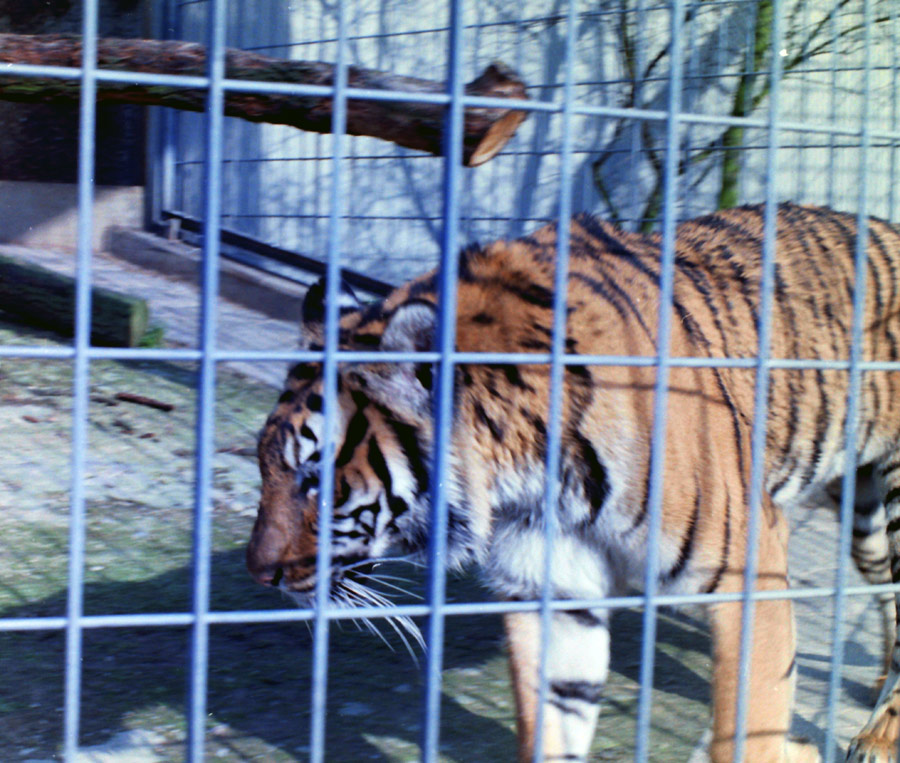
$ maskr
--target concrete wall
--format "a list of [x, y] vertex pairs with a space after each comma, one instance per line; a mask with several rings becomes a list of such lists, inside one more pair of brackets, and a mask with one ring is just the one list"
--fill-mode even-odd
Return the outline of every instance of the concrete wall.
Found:
[[[301, 133], [291, 128], [226, 120], [223, 208], [225, 226], [312, 256], [322, 256], [327, 248], [332, 137]], [[443, 161], [366, 137], [345, 140], [343, 262], [394, 281], [432, 266], [439, 254]], [[463, 169], [462, 239], [483, 240], [517, 235], [557, 215], [562, 121], [559, 115], [532, 114], [501, 155], [479, 168]], [[595, 106], [629, 106], [632, 81], [623, 53], [620, 25], [626, 23], [641, 44], [644, 63], [660, 56], [660, 63], [641, 85], [634, 103], [642, 108], [664, 110], [667, 105], [669, 20], [665, 4], [651, 4], [642, 22], [633, 11], [622, 17], [621, 7], [633, 10], [638, 3], [619, 0], [584, 5], [578, 23], [574, 70], [577, 103]], [[466, 2], [463, 74], [468, 81], [497, 58], [520, 70], [531, 98], [561, 103], [565, 71], [565, 2]], [[572, 188], [575, 210], [587, 210], [637, 226], [657, 179], [647, 147], [664, 145], [664, 121], [641, 123], [600, 116], [580, 116], [575, 119]], [[447, 4], [433, 0], [348, 0], [350, 63], [441, 80], [445, 75], [447, 43]], [[692, 18], [685, 32], [683, 111], [716, 117], [730, 113], [738, 73], [747, 65], [757, 2], [692, 4]], [[785, 78], [779, 106], [783, 121], [816, 125], [835, 123], [858, 130], [862, 111], [862, 50], [858, 35], [848, 33], [859, 21], [857, 4], [850, 4], [833, 26], [826, 24], [817, 44], [833, 30], [846, 36]], [[336, 27], [333, 5], [323, 0], [288, 5], [280, 0], [234, 0], [229, 5], [229, 43], [295, 59], [334, 60]], [[780, 135], [778, 197], [854, 210], [857, 204], [858, 137], [832, 137], [807, 130], [785, 130]], [[708, 160], [696, 161], [724, 128], [687, 122], [680, 133], [684, 172], [679, 181], [679, 215], [688, 217], [715, 209], [721, 174], [721, 151]], [[202, 123], [196, 115], [180, 114], [175, 131], [174, 208], [197, 216], [202, 198]], [[882, 130], [896, 125], [898, 83], [895, 71], [897, 22], [874, 29], [871, 127]], [[896, 219], [895, 177], [896, 147], [879, 140], [870, 155], [869, 199], [872, 212]], [[746, 132], [742, 151], [741, 202], [757, 202], [764, 198], [767, 132], [759, 129]], [[837, 0], [813, 4], [786, 0], [792, 36], [785, 44], [786, 61]], [[202, 40], [207, 3], [184, 4], [175, 26], [175, 37]], [[765, 101], [753, 116], [764, 121], [768, 110]]]
[[[0, 243], [10, 243], [73, 252], [77, 245], [77, 188], [76, 184], [0, 180]], [[95, 249], [104, 249], [106, 230], [112, 226], [140, 227], [143, 223], [143, 186], [96, 186], [95, 191], [92, 244]]]
[[[0, 102], [0, 241], [70, 251], [76, 247], [77, 207], [78, 107], [74, 106]], [[105, 230], [111, 225], [142, 226], [145, 162], [145, 109], [137, 106], [100, 104], [97, 110], [94, 178], [96, 183], [93, 244], [96, 249], [102, 247]], [[0, 0], [0, 31], [25, 34], [81, 33], [82, 6], [80, 0]], [[104, 0], [100, 4], [99, 32], [103, 36], [144, 37], [150, 0]]]
[[[28, 104], [0, 102], [0, 180], [56, 182], [75, 182], [77, 175], [78, 137], [78, 107], [73, 105]], [[97, 108], [95, 181], [104, 185], [141, 185], [144, 181], [145, 109], [137, 106], [100, 104]], [[24, 34], [81, 33], [81, 2], [77, 0], [0, 0], [0, 31]], [[146, 6], [156, 0], [104, 0], [100, 5], [99, 31], [102, 36], [141, 37], [145, 35]]]

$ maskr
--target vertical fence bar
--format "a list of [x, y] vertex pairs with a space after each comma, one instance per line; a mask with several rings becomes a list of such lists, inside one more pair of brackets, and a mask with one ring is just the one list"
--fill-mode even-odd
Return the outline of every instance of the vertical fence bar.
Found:
[[677, 187], [682, 86], [682, 43], [684, 11], [684, 0], [672, 0], [669, 6], [671, 16], [670, 71], [666, 131], [666, 149], [663, 206], [663, 231], [660, 278], [660, 295], [657, 336], [657, 374], [654, 389], [653, 423], [651, 437], [649, 487], [647, 499], [648, 514], [647, 555], [644, 579], [644, 603], [641, 655], [640, 684], [635, 749], [635, 762], [644, 763], [648, 758], [657, 617], [655, 597], [658, 585], [659, 543], [661, 532], [670, 349], [671, 313], [673, 304]]
[[550, 606], [554, 593], [552, 582], [553, 548], [558, 531], [559, 477], [561, 455], [562, 413], [564, 386], [564, 368], [561, 357], [565, 354], [567, 326], [568, 266], [570, 242], [570, 220], [572, 213], [572, 199], [573, 109], [574, 105], [576, 32], [577, 24], [576, 0], [569, 0], [566, 16], [566, 48], [565, 52], [559, 204], [559, 219], [557, 231], [557, 255], [554, 278], [553, 321], [551, 339], [551, 352], [543, 505], [544, 531], [544, 552], [540, 615], [540, 649], [537, 718], [535, 732], [534, 762], [539, 763], [543, 760], [543, 728], [544, 710], [548, 694], [548, 662], [551, 645], [553, 612]]
[[[897, 131], [898, 105], [898, 69], [900, 69], [900, 55], [898, 55], [898, 46], [900, 46], [900, 35], [898, 35], [898, 19], [900, 19], [900, 9], [897, 4], [892, 4], [891, 9], [889, 38], [891, 42], [891, 84], [890, 89], [891, 97], [890, 118], [889, 123], [891, 132]], [[889, 160], [888, 189], [888, 207], [884, 217], [889, 220], [894, 220], [897, 194], [895, 186], [896, 182], [897, 156], [898, 142], [891, 138], [888, 142]]]
[[321, 460], [319, 503], [319, 519], [315, 595], [315, 607], [311, 706], [310, 761], [320, 763], [325, 759], [326, 712], [329, 645], [329, 622], [327, 615], [331, 585], [331, 548], [334, 493], [335, 444], [333, 435], [337, 404], [337, 363], [335, 354], [338, 344], [338, 328], [340, 283], [341, 225], [344, 208], [342, 178], [347, 105], [347, 49], [346, 4], [340, 1], [337, 5], [337, 50], [334, 80], [332, 127], [331, 185], [325, 295], [325, 326], [323, 372], [323, 397], [324, 433]]
[[[838, 53], [836, 44], [832, 49], [830, 59], [830, 88], [829, 111], [829, 123], [832, 125], [836, 124], [837, 112], [837, 83], [838, 79], [837, 72]], [[826, 202], [828, 206], [833, 208], [835, 199], [834, 180], [836, 161], [836, 144], [837, 138], [834, 133], [829, 133], [828, 138], [829, 147], [828, 152], [827, 193]], [[830, 22], [830, 32], [832, 40], [837, 40], [838, 29], [836, 7], [832, 12]]]
[[98, 12], [97, 0], [84, 0], [82, 27], [81, 95], [79, 115], [78, 204], [75, 321], [73, 383], [71, 481], [67, 607], [65, 693], [64, 704], [64, 758], [69, 763], [74, 763], [77, 757], [80, 723], [82, 638], [81, 618], [83, 611], [86, 508], [84, 477], [86, 463], [90, 373], [88, 353], [91, 334], [91, 269], [94, 189], [93, 182], [96, 139], [96, 67]]
[[[807, 191], [807, 176], [808, 172], [805, 147], [807, 137], [804, 132], [798, 132], [792, 142], [794, 145], [791, 151], [796, 163], [796, 169], [793, 175], [793, 186], [790, 191], [792, 199], [805, 199]], [[796, 107], [796, 115], [792, 114], [800, 123], [805, 124], [810, 122], [807, 90], [811, 80], [806, 73], [807, 66], [801, 66], [793, 73], [799, 80], [795, 90], [799, 91], [798, 103]], [[800, 5], [796, 16], [800, 20], [801, 28], [809, 28], [809, 5]]]
[[462, 157], [463, 107], [463, 0], [450, 0], [447, 87], [450, 99], [444, 125], [443, 223], [439, 292], [439, 315], [436, 348], [441, 354], [437, 375], [434, 409], [434, 437], [430, 491], [432, 500], [429, 532], [427, 598], [430, 610], [426, 637], [427, 642], [422, 750], [423, 761], [432, 763], [439, 758], [441, 674], [443, 660], [446, 574], [446, 562], [448, 513], [446, 483], [452, 435], [454, 366], [450, 356], [455, 347], [456, 321], [456, 289], [458, 269], [458, 235]]
[[859, 188], [857, 218], [857, 231], [854, 274], [853, 315], [851, 329], [850, 362], [844, 449], [844, 470], [840, 514], [840, 530], [838, 554], [838, 566], [835, 578], [834, 616], [827, 713], [825, 763], [833, 763], [835, 756], [835, 726], [837, 715], [837, 703], [841, 689], [844, 652], [844, 612], [846, 604], [847, 563], [850, 553], [855, 499], [857, 439], [862, 371], [859, 365], [863, 358], [863, 338], [866, 291], [868, 232], [868, 167], [871, 139], [869, 122], [871, 105], [871, 52], [872, 0], [863, 0], [863, 85], [859, 159]]
[[205, 111], [204, 216], [200, 341], [201, 359], [199, 368], [196, 434], [196, 478], [193, 539], [192, 591], [194, 622], [191, 633], [191, 669], [189, 683], [188, 758], [195, 763], [203, 760], [205, 740], [209, 626], [207, 620], [210, 584], [212, 463], [214, 431], [216, 370], [215, 351], [221, 205], [221, 184], [224, 93], [223, 89], [226, 16], [226, 0], [210, 0], [208, 20], [207, 46], [209, 86]]
[[760, 304], [758, 315], [758, 348], [755, 375], [753, 421], [751, 436], [751, 466], [742, 611], [737, 703], [736, 708], [734, 762], [739, 763], [744, 760], [749, 693], [748, 689], [753, 638], [754, 599], [750, 596], [755, 586], [758, 564], [759, 526], [764, 487], [765, 449], [770, 374], [771, 316], [774, 299], [775, 264], [775, 241], [777, 221], [777, 167], [779, 136], [779, 103], [784, 60], [780, 54], [783, 36], [782, 6], [780, 0], [774, 0], [772, 6], [772, 63], [770, 69], [770, 97], [768, 121], [768, 144], [766, 158], [766, 183]]

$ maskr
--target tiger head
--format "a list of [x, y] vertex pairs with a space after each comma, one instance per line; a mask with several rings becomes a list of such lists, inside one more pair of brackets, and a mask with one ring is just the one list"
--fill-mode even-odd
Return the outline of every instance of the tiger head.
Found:
[[[420, 363], [384, 363], [339, 365], [331, 435], [334, 446], [334, 487], [330, 584], [332, 599], [347, 604], [375, 603], [365, 583], [372, 575], [370, 562], [394, 553], [415, 553], [424, 547], [427, 536], [428, 468], [431, 434], [431, 370]], [[309, 604], [315, 585], [320, 516], [320, 472], [326, 437], [322, 362], [298, 363], [289, 373], [285, 389], [259, 437], [258, 455], [262, 481], [261, 502], [246, 554], [247, 568], [256, 581], [288, 592], [302, 604]], [[363, 308], [345, 291], [341, 308], [340, 345], [344, 349], [410, 352], [431, 349], [435, 323], [435, 304], [424, 299], [392, 299]], [[322, 282], [311, 288], [304, 301], [301, 346], [320, 351], [324, 343], [324, 288]]]

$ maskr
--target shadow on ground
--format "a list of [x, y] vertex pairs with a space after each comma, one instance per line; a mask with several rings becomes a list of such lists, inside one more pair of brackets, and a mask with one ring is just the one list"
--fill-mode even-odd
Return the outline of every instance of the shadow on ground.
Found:
[[[226, 725], [243, 736], [257, 737], [289, 754], [303, 753], [307, 744], [312, 639], [305, 623], [215, 625], [210, 629], [208, 710], [215, 722]], [[329, 654], [329, 749], [342, 750], [339, 759], [358, 760], [383, 757], [367, 737], [389, 735], [415, 743], [418, 734], [420, 682], [417, 667], [396, 637], [386, 634], [394, 652], [370, 634], [358, 632], [350, 623], [333, 628]], [[82, 745], [101, 743], [125, 727], [125, 718], [133, 711], [156, 705], [183, 711], [189, 667], [190, 629], [149, 627], [84, 630], [83, 648]], [[0, 759], [17, 759], [30, 747], [29, 758], [54, 755], [61, 740], [65, 637], [60, 631], [0, 634]], [[85, 613], [184, 611], [190, 605], [189, 570], [180, 568], [143, 582], [88, 584], [85, 589]], [[285, 599], [255, 587], [243, 571], [242, 552], [214, 553], [212, 609], [234, 608], [237, 600], [243, 607], [268, 609], [290, 605]], [[479, 665], [501, 649], [501, 631], [497, 618], [468, 618], [449, 627], [445, 663], [446, 668]], [[443, 706], [444, 723], [484, 739], [492, 739], [513, 749], [513, 737], [503, 726], [474, 714], [447, 696]], [[44, 600], [3, 611], [5, 617], [55, 616], [66, 610], [64, 592]]]
[[[305, 759], [308, 745], [312, 639], [305, 623], [214, 625], [210, 629], [208, 711], [210, 715], [209, 748], [212, 754], [231, 759]], [[135, 724], [134, 716], [152, 724], [161, 737], [157, 749], [166, 760], [183, 758], [185, 690], [189, 673], [190, 630], [185, 628], [146, 627], [84, 630], [81, 744], [100, 744]], [[372, 636], [347, 623], [331, 630], [327, 720], [328, 760], [414, 759], [421, 721], [422, 683], [417, 666], [396, 637], [386, 633], [394, 652]], [[513, 707], [502, 657], [502, 629], [499, 616], [448, 617], [443, 669], [454, 678], [446, 683], [442, 704], [442, 744], [449, 759], [472, 760], [474, 739], [479, 760], [511, 760], [514, 756]], [[0, 759], [49, 758], [57, 754], [61, 740], [65, 649], [63, 632], [0, 633]], [[190, 570], [183, 567], [139, 583], [89, 583], [85, 589], [85, 613], [185, 611], [190, 599]], [[656, 686], [677, 701], [680, 697], [703, 701], [708, 693], [706, 677], [666, 653], [666, 644], [704, 654], [709, 642], [695, 624], [663, 618], [658, 635]], [[245, 575], [241, 551], [212, 554], [212, 610], [289, 606], [285, 600], [253, 585]], [[637, 683], [640, 663], [640, 613], [627, 611], [615, 616], [613, 672], [621, 683]], [[64, 592], [45, 599], [3, 611], [2, 616], [33, 617], [65, 612]], [[456, 600], [484, 599], [484, 594], [471, 577], [450, 581], [449, 596]], [[603, 710], [608, 724], [633, 710], [633, 702], [613, 699]]]

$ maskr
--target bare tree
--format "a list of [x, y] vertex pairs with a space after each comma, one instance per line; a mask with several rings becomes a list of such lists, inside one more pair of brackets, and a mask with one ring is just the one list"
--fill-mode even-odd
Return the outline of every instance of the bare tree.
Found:
[[[851, 0], [834, 0], [830, 6], [814, 7], [815, 17], [809, 22], [809, 6], [801, 0], [789, 0], [781, 12], [786, 13], [783, 44], [779, 50], [773, 50], [773, 0], [760, 0], [736, 9], [726, 20], [733, 27], [746, 30], [746, 35], [726, 47], [718, 77], [710, 79], [709, 87], [721, 88], [719, 93], [730, 108], [721, 112], [737, 118], [750, 117], [766, 106], [770, 94], [773, 56], [782, 56], [783, 78], [792, 77], [818, 57], [833, 55], [845, 57], [858, 52], [862, 44], [863, 22], [851, 13], [856, 7]], [[639, 0], [619, 0], [620, 65], [630, 81], [622, 93], [622, 106], [644, 109], [664, 109], [668, 85], [666, 76], [670, 62], [670, 42], [652, 47], [637, 8]], [[620, 175], [613, 160], [629, 141], [640, 149], [651, 171], [652, 185], [642, 201], [640, 229], [651, 230], [660, 212], [663, 186], [665, 141], [663, 130], [644, 119], [638, 125], [624, 120], [619, 123], [591, 166], [594, 184], [614, 220], [624, 217], [611, 186]], [[679, 144], [679, 176], [689, 181], [689, 192], [716, 170], [721, 171], [716, 203], [719, 209], [737, 205], [743, 167], [740, 150], [746, 146], [747, 129], [739, 124], [720, 128], [707, 128], [713, 133], [700, 145]], [[686, 39], [718, 41], [714, 31], [704, 26], [703, 12], [709, 4], [701, 0], [686, 11], [683, 21]], [[875, 25], [891, 21], [890, 0], [876, 0]], [[721, 43], [712, 45], [722, 58]]]

